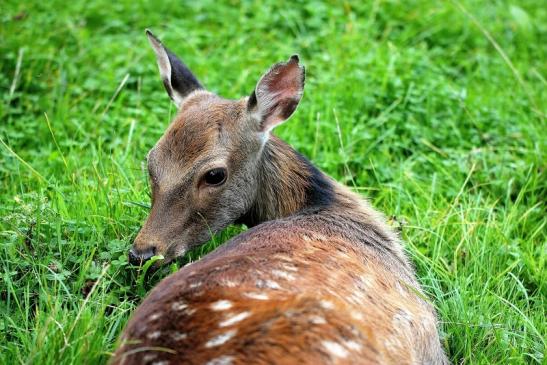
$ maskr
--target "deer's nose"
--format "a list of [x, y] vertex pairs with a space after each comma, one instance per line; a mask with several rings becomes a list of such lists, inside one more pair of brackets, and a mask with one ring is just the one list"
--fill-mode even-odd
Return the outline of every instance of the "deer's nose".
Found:
[[132, 247], [129, 252], [128, 259], [129, 257], [129, 262], [133, 265], [142, 265], [148, 260], [155, 255], [156, 251], [156, 247], [151, 247], [144, 250], [143, 251], [137, 250], [133, 247]]

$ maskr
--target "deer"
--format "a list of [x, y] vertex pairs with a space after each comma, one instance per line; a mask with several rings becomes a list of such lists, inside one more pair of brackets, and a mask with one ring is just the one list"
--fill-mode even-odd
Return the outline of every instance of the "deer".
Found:
[[303, 95], [306, 72], [297, 55], [274, 65], [261, 77], [251, 95], [237, 100], [228, 100], [206, 90], [184, 63], [147, 29], [146, 34], [154, 52], [165, 89], [178, 109], [176, 116], [148, 155], [148, 169], [152, 194], [150, 213], [134, 241], [128, 257], [136, 265], [162, 254], [161, 263], [169, 262], [204, 243], [231, 224], [244, 224], [249, 228], [200, 259], [181, 268], [156, 285], [133, 313], [121, 335], [110, 364], [198, 364], [217, 365], [240, 364], [449, 364], [439, 336], [436, 310], [423, 292], [399, 235], [388, 224], [386, 218], [360, 195], [322, 172], [305, 157], [273, 134], [272, 130], [293, 115]]

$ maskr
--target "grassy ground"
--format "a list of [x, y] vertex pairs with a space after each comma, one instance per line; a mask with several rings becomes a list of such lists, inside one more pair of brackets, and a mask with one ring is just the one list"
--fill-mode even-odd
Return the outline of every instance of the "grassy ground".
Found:
[[73, 1], [4, 1], [1, 5], [0, 30], [0, 363], [70, 364], [106, 362], [130, 313], [156, 281], [239, 231], [231, 228], [201, 251], [148, 277], [127, 265], [126, 252], [147, 213], [149, 198], [143, 163], [147, 151], [161, 135], [174, 113], [158, 77], [154, 56], [143, 33], [148, 26], [178, 53], [211, 89], [230, 99], [250, 93], [259, 75], [271, 65], [298, 51], [308, 69], [306, 92], [297, 114], [276, 132], [332, 176], [360, 190], [399, 227], [422, 282], [439, 311], [446, 350], [454, 363], [545, 363], [547, 272], [546, 196], [547, 191], [545, 114], [547, 110], [546, 66], [547, 12], [544, 1], [370, 1], [339, 3], [299, 2], [197, 2]]

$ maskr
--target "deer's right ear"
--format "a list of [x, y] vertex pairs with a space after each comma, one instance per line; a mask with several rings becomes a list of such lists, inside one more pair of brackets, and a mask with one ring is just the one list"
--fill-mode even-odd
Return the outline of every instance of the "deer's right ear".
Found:
[[303, 93], [305, 77], [305, 68], [299, 64], [299, 59], [297, 55], [293, 55], [287, 62], [278, 63], [272, 66], [268, 72], [262, 76], [248, 102], [247, 108], [253, 117], [259, 121], [259, 130], [264, 133], [268, 133], [272, 129], [286, 120], [291, 116], [297, 107], [301, 99]]
[[181, 61], [168, 49], [161, 42], [148, 28], [146, 32], [148, 39], [155, 53], [161, 77], [166, 90], [170, 97], [177, 106], [180, 107], [185, 97], [193, 91], [204, 88], [202, 86], [185, 64]]

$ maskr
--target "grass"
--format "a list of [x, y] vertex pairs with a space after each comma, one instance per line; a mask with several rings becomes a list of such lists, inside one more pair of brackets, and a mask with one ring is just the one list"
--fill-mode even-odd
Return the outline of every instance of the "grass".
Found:
[[160, 136], [175, 112], [164, 91], [143, 30], [148, 26], [189, 64], [205, 85], [227, 98], [249, 94], [261, 74], [272, 64], [298, 51], [308, 69], [305, 95], [297, 114], [276, 132], [328, 173], [362, 192], [400, 229], [424, 287], [438, 310], [448, 355], [455, 364], [545, 363], [546, 315], [547, 191], [545, 115], [547, 111], [546, 62], [547, 12], [543, 1], [443, 1], [283, 2], [249, 1], [199, 2], [71, 1], [20, 1], [4, 0], [0, 20], [0, 363], [34, 363], [39, 364], [106, 363], [129, 315], [157, 281], [189, 260], [195, 260], [240, 230], [233, 227], [200, 250], [150, 276], [127, 265], [126, 252], [148, 211], [149, 192], [143, 165], [146, 152]]

